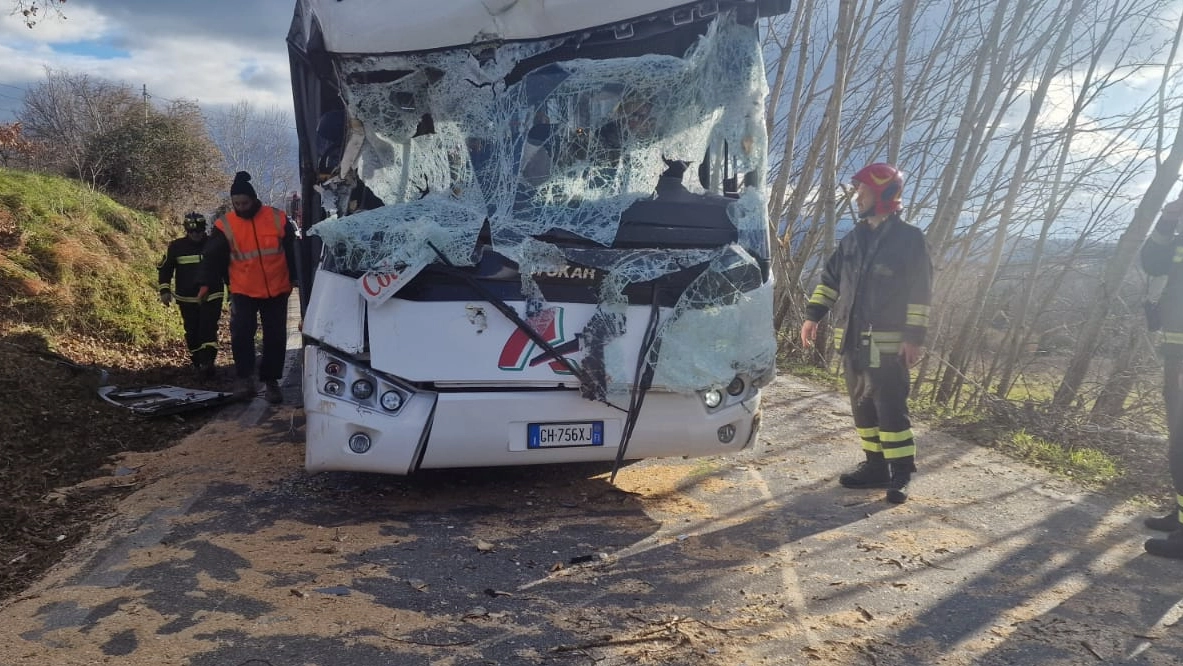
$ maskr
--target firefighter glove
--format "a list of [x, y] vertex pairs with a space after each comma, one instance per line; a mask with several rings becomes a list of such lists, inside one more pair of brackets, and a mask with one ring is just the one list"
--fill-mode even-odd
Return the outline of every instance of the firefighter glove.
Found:
[[173, 301], [173, 297], [171, 292], [167, 291], [161, 291], [160, 294], [160, 300], [163, 306], [167, 307], [171, 305]]

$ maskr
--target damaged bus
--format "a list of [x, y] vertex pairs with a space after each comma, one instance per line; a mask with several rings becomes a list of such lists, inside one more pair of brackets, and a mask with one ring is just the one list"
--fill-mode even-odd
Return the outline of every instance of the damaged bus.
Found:
[[307, 471], [346, 470], [406, 475], [420, 469], [597, 461], [722, 454], [750, 447], [760, 425], [761, 388], [774, 378], [776, 353], [766, 200], [765, 74], [756, 24], [759, 17], [787, 11], [787, 0], [723, 0], [688, 3], [665, 0], [413, 1], [377, 0], [298, 0], [288, 39], [301, 155], [301, 240]]

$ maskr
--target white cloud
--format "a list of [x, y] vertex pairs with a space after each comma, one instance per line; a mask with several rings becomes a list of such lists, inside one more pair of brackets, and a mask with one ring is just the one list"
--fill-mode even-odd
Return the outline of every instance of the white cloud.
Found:
[[264, 106], [291, 107], [290, 81], [286, 51], [258, 51], [248, 43], [209, 40], [189, 37], [153, 39], [136, 47], [128, 58], [106, 62], [103, 66], [114, 71], [110, 78], [148, 86], [149, 94], [162, 99], [195, 99], [204, 105], [223, 105], [245, 100]]
[[[1117, 166], [1137, 158], [1151, 156], [1142, 146], [1145, 136], [1134, 130], [1105, 127], [1106, 123], [1113, 124], [1116, 120], [1106, 118], [1134, 112], [1133, 105], [1146, 99], [1145, 91], [1135, 94], [1127, 79], [1108, 90], [1108, 94], [1088, 101], [1088, 104], [1075, 121], [1075, 131], [1071, 143], [1072, 160], [1083, 160], [1099, 157], [1108, 165]], [[1081, 72], [1057, 76], [1049, 86], [1037, 120], [1037, 132], [1061, 132], [1070, 124], [1083, 77]], [[1027, 111], [1029, 96], [1013, 108], [1009, 116], [1015, 128], [1021, 124]], [[1033, 91], [1037, 85], [1032, 80], [1029, 90]]]
[[137, 90], [144, 86], [156, 101], [179, 99], [197, 100], [203, 107], [216, 107], [246, 100], [261, 108], [292, 108], [285, 37], [294, 3], [289, 0], [253, 0], [247, 4], [233, 0], [209, 0], [200, 3], [151, 0], [105, 0], [101, 3], [71, 2], [62, 6], [64, 18], [47, 15], [30, 30], [19, 16], [0, 14], [0, 122], [12, 117], [20, 107], [21, 89], [42, 79], [46, 68], [74, 73], [84, 73], [127, 84]]
[[82, 5], [76, 7], [71, 3], [69, 14], [58, 15], [51, 12], [38, 19], [35, 28], [28, 28], [24, 19], [19, 13], [9, 13], [0, 8], [0, 27], [0, 42], [10, 47], [37, 44], [57, 44], [98, 39], [107, 36], [112, 27], [110, 20], [96, 9]]

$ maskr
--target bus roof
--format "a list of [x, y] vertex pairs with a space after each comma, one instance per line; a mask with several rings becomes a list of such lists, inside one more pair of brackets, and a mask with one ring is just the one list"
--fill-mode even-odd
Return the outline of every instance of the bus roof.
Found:
[[754, 0], [691, 2], [675, 0], [450, 0], [433, 2], [421, 0], [297, 0], [288, 41], [304, 52], [315, 41], [318, 50], [351, 54], [416, 52], [484, 42], [527, 40], [571, 33], [682, 7], [693, 16], [703, 16], [718, 10], [721, 5], [751, 3], [763, 16], [787, 11], [788, 0]]

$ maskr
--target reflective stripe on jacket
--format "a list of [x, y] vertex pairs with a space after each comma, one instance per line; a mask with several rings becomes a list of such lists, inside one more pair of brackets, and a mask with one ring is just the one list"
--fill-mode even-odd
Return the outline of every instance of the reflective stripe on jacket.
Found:
[[228, 272], [230, 292], [254, 298], [272, 298], [290, 293], [292, 289], [283, 243], [287, 230], [286, 216], [280, 211], [270, 206], [262, 206], [252, 219], [244, 219], [232, 211], [216, 221], [214, 226], [225, 235], [230, 251]]
[[882, 353], [897, 353], [901, 341], [923, 346], [928, 327], [931, 292], [931, 264], [923, 232], [892, 214], [873, 231], [866, 222], [861, 222], [841, 240], [838, 247], [826, 262], [821, 278], [806, 307], [806, 318], [818, 322], [832, 310], [832, 325], [836, 332], [835, 348], [841, 352], [855, 349], [862, 335], [869, 333]]
[[[158, 274], [158, 289], [161, 293], [172, 292], [178, 302], [197, 302], [196, 296], [200, 288], [201, 266], [207, 238], [195, 241], [187, 236], [171, 241], [165, 254], [157, 266]], [[212, 291], [220, 290], [220, 285], [210, 285]], [[175, 280], [175, 290], [173, 285]]]

